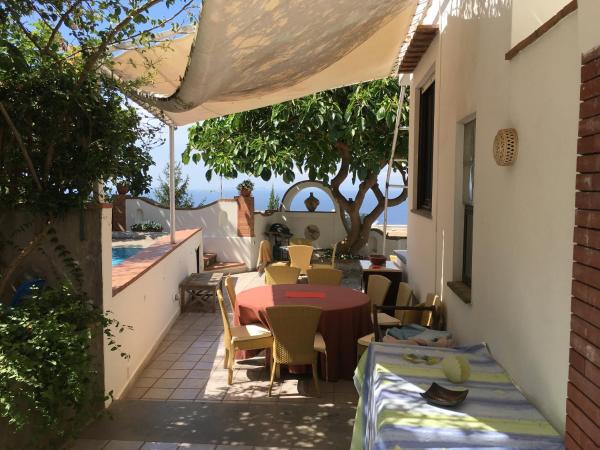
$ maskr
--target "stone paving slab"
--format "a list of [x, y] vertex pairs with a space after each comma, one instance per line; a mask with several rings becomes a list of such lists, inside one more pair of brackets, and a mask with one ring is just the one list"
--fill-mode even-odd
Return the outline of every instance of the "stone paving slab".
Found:
[[[182, 443], [235, 446], [236, 450], [242, 450], [240, 446], [273, 448], [349, 449], [355, 410], [352, 405], [307, 403], [301, 404], [286, 404], [279, 402], [267, 404], [256, 404], [237, 402], [153, 402], [141, 400], [122, 400], [114, 403], [108, 410], [112, 416], [96, 421], [79, 436], [88, 444], [94, 440], [105, 443], [106, 447], [74, 447], [78, 450], [108, 449], [121, 450], [140, 449], [144, 443]], [[120, 447], [121, 441], [131, 443], [131, 446]], [[132, 446], [139, 442], [138, 448]], [[107, 444], [107, 437], [112, 440]]]

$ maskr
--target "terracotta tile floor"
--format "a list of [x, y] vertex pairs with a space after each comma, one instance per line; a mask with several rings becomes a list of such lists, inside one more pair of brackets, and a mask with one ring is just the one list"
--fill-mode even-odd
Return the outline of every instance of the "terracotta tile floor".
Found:
[[227, 383], [227, 371], [224, 367], [223, 327], [219, 315], [210, 313], [186, 313], [180, 316], [159, 347], [155, 355], [125, 395], [125, 399], [164, 401], [174, 400], [183, 401], [253, 402], [258, 403], [281, 401], [290, 402], [346, 403], [353, 404], [357, 399], [352, 381], [348, 380], [340, 380], [332, 384], [320, 380], [321, 396], [315, 398], [312, 380], [308, 375], [290, 375], [283, 369], [282, 379], [275, 382], [271, 399], [267, 396], [269, 379], [263, 356], [236, 362], [234, 370], [234, 382], [230, 387]]

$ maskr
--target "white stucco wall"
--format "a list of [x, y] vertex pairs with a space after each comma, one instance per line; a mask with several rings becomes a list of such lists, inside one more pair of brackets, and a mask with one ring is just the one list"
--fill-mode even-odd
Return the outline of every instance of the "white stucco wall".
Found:
[[[420, 63], [413, 76], [410, 149], [415, 148], [417, 102], [415, 96], [419, 85], [434, 69], [436, 82], [436, 112], [433, 203], [432, 218], [427, 218], [411, 212], [408, 218], [408, 249], [410, 257], [410, 283], [420, 297], [430, 292], [441, 292], [448, 312], [448, 326], [460, 344], [487, 341], [494, 355], [524, 392], [559, 430], [564, 430], [570, 320], [570, 299], [575, 172], [579, 95], [580, 52], [591, 47], [598, 31], [580, 30], [579, 17], [585, 14], [585, 4], [509, 62], [503, 56], [511, 48], [513, 11], [509, 2], [497, 2], [494, 8], [484, 9], [474, 16], [466, 1], [454, 0], [442, 14], [441, 32]], [[460, 277], [462, 256], [462, 122], [476, 115], [476, 128], [472, 305], [465, 305], [445, 284]], [[515, 127], [519, 134], [519, 157], [513, 167], [498, 167], [493, 160], [492, 145], [496, 132], [503, 127]], [[414, 154], [411, 150], [409, 165], [415, 167]], [[409, 201], [414, 206], [412, 188]]]
[[[188, 275], [196, 271], [196, 256], [195, 251], [199, 246], [202, 252], [202, 231], [199, 231], [177, 247], [135, 281], [113, 296], [109, 278], [109, 289], [104, 292], [104, 310], [112, 312], [108, 315], [124, 325], [132, 326], [133, 330], [126, 330], [116, 336], [117, 343], [122, 344], [122, 349], [113, 353], [107, 346], [104, 353], [105, 372], [105, 392], [112, 391], [115, 399], [119, 399], [137, 372], [141, 370], [160, 342], [162, 338], [179, 313], [179, 283]], [[109, 240], [107, 250], [103, 252], [103, 265], [108, 254], [108, 266], [110, 270], [110, 256], [111, 248]], [[123, 359], [119, 355], [121, 350], [130, 354], [130, 359]]]
[[[227, 199], [214, 202], [204, 207], [189, 209], [176, 209], [176, 229], [202, 228], [206, 237], [224, 237], [237, 235], [237, 202], [233, 199]], [[170, 230], [169, 209], [155, 205], [139, 198], [128, 198], [126, 202], [126, 225], [128, 230], [135, 223], [152, 220], [162, 224], [165, 231]]]
[[512, 11], [511, 42], [512, 47], [535, 31], [539, 27], [547, 21], [572, 0], [513, 0]]

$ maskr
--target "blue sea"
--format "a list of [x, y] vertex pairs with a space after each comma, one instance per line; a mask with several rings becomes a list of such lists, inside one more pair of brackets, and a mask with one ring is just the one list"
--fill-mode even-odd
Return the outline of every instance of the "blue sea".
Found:
[[[319, 189], [305, 189], [298, 194], [294, 199], [292, 203], [292, 210], [307, 211], [303, 201], [309, 196], [310, 192], [319, 199], [320, 203], [316, 211], [330, 211], [334, 210], [334, 205], [325, 192]], [[403, 225], [407, 223], [407, 201], [397, 206], [388, 209], [388, 224], [397, 225]], [[201, 202], [206, 204], [219, 199], [222, 196], [220, 190], [209, 190], [191, 189], [190, 191], [195, 205]], [[255, 210], [263, 210], [267, 209], [268, 202], [271, 189], [258, 187], [253, 190], [253, 195], [255, 199]], [[369, 213], [377, 203], [374, 195], [369, 191], [366, 196], [360, 211], [365, 214]], [[231, 198], [238, 195], [236, 188], [224, 188], [222, 194], [224, 198]], [[342, 193], [349, 198], [353, 198], [356, 194], [356, 190], [346, 190], [342, 189]], [[281, 199], [288, 188], [278, 189], [276, 186], [275, 193]], [[383, 224], [383, 214], [377, 219], [376, 224]]]

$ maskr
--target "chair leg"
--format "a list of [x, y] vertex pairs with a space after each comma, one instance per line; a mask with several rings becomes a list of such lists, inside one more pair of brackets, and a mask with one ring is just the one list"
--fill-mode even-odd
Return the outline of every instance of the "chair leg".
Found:
[[272, 389], [276, 371], [278, 366], [278, 364], [273, 361], [272, 362], [271, 373], [269, 389], [268, 392], [268, 396], [271, 397]]
[[227, 362], [228, 368], [228, 384], [231, 385], [233, 380], [233, 372], [234, 362], [235, 348], [231, 348], [229, 349], [228, 360], [228, 364]]
[[224, 365], [224, 369], [226, 369], [228, 368], [229, 352], [230, 352], [228, 347], [225, 348]]
[[316, 357], [312, 364], [312, 369], [313, 379], [316, 391], [317, 397], [320, 397], [320, 391], [318, 381], [318, 377], [317, 364]]

